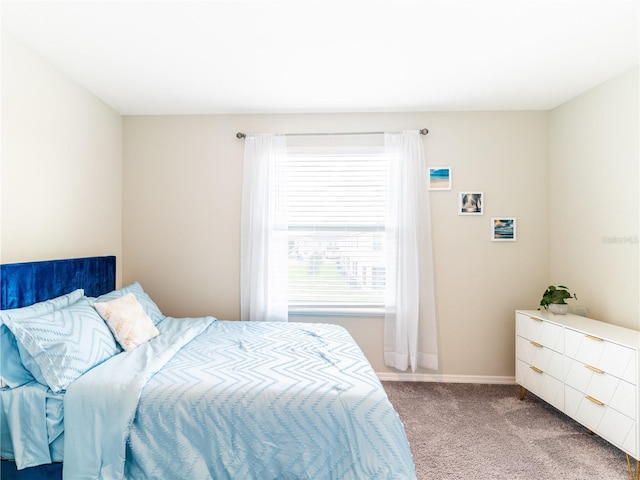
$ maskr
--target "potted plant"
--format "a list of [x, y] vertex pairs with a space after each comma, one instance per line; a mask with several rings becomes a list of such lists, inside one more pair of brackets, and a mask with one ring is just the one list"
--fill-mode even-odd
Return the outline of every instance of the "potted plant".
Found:
[[556, 286], [550, 285], [545, 291], [540, 302], [540, 306], [549, 311], [556, 314], [566, 314], [568, 310], [568, 306], [565, 301], [566, 299], [573, 298], [577, 299], [576, 295], [569, 292], [568, 287], [562, 285]]

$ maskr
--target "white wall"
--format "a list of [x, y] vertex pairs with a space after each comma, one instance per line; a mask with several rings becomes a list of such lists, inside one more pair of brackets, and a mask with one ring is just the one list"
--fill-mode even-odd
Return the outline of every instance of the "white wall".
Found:
[[[547, 112], [480, 112], [476, 113], [414, 113], [132, 117], [124, 118], [124, 282], [139, 280], [166, 313], [175, 316], [213, 314], [222, 319], [239, 318], [239, 244], [243, 141], [234, 137], [237, 131], [253, 132], [366, 131], [429, 128], [431, 133], [423, 139], [429, 165], [453, 167], [453, 191], [431, 192], [438, 309], [441, 374], [513, 377], [514, 309], [535, 307], [548, 279], [547, 180]], [[342, 324], [354, 335], [377, 371], [391, 373], [382, 361], [382, 323], [380, 318], [353, 319], [319, 319]], [[487, 209], [482, 217], [457, 216], [458, 190], [484, 190]], [[518, 242], [490, 242], [490, 216], [515, 216], [518, 220]]]
[[550, 261], [550, 283], [564, 284], [577, 292], [578, 300], [570, 303], [589, 307], [591, 317], [626, 327], [640, 329], [639, 300], [640, 293], [639, 274], [640, 268], [638, 236], [640, 211], [639, 204], [639, 81], [637, 68], [597, 87], [555, 109], [550, 116]]
[[0, 257], [3, 263], [112, 254], [118, 257], [118, 272], [121, 272], [122, 244], [122, 117], [90, 93], [72, 81], [9, 34], [3, 31], [1, 49], [2, 71], [1, 86], [2, 110]]

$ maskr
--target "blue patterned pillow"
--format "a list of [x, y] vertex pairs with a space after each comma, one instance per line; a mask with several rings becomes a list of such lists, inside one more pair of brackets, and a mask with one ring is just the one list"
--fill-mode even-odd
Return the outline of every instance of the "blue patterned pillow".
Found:
[[0, 346], [1, 352], [0, 387], [5, 387], [16, 388], [34, 380], [33, 376], [28, 369], [24, 366], [15, 337], [7, 327], [3, 323], [0, 327]]
[[83, 298], [74, 304], [59, 310], [32, 318], [24, 319], [6, 319], [5, 323], [15, 336], [21, 350], [25, 349], [39, 370], [34, 367], [31, 372], [40, 382], [39, 375], [53, 391], [57, 393], [65, 389], [73, 381], [92, 368], [120, 352], [111, 332], [93, 306], [89, 299]]
[[5, 319], [24, 319], [46, 314], [65, 307], [74, 303], [84, 296], [84, 292], [81, 288], [68, 294], [49, 300], [21, 308], [0, 311], [0, 350], [1, 356], [0, 387], [7, 386], [11, 388], [16, 388], [35, 379], [28, 369], [24, 365], [14, 336], [4, 323]]
[[138, 301], [143, 307], [148, 316], [149, 316], [155, 325], [157, 325], [166, 317], [162, 313], [159, 308], [138, 282], [133, 282], [132, 284], [117, 290], [110, 292], [95, 299], [95, 303], [102, 302], [107, 302], [118, 298], [128, 293], [133, 293]]

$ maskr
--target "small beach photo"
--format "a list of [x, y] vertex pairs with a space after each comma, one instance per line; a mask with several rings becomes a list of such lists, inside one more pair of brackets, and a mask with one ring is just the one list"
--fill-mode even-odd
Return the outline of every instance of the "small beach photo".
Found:
[[491, 220], [491, 241], [516, 241], [516, 217], [493, 217]]
[[429, 190], [451, 190], [452, 185], [451, 178], [451, 167], [429, 167]]
[[484, 215], [484, 193], [476, 191], [464, 191], [458, 193], [458, 215]]

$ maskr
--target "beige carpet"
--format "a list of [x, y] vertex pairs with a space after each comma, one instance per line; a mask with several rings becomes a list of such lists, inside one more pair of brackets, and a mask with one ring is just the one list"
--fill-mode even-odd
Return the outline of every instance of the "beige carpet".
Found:
[[575, 479], [612, 480], [629, 478], [625, 454], [597, 436], [588, 434], [586, 429], [530, 393], [521, 402], [518, 398], [519, 386], [508, 385], [455, 384], [447, 383], [382, 382], [390, 400], [404, 423], [416, 466], [419, 480], [480, 479], [538, 480], [555, 479]]

